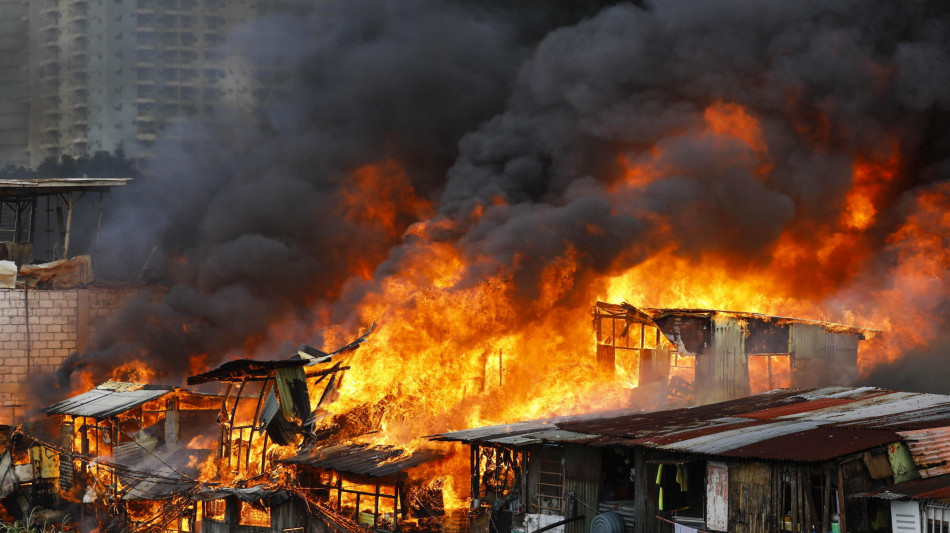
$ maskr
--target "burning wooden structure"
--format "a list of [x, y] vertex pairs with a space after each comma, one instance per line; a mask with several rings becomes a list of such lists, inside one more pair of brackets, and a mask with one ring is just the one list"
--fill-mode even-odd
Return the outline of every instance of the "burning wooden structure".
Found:
[[[598, 422], [591, 417], [536, 421], [441, 435], [443, 440], [471, 443], [473, 518], [447, 508], [436, 464], [442, 454], [422, 446], [401, 448], [379, 438], [387, 406], [386, 397], [335, 414], [331, 409], [358, 349], [373, 328], [358, 339], [329, 354], [303, 344], [292, 358], [277, 360], [234, 360], [187, 379], [189, 385], [215, 391], [208, 396], [169, 387], [111, 382], [45, 409], [50, 416], [62, 417], [60, 441], [43, 443], [79, 476], [58, 474], [57, 492], [66, 490], [83, 515], [98, 524], [143, 531], [354, 533], [362, 531], [490, 532], [553, 530], [557, 533], [585, 533], [597, 525], [598, 514], [611, 510], [628, 533], [663, 529], [645, 525], [650, 512], [669, 520], [706, 522], [708, 494], [695, 488], [707, 486], [709, 478], [743, 479], [743, 468], [700, 446], [673, 451], [641, 445], [640, 438], [582, 425]], [[723, 311], [643, 309], [598, 303], [594, 311], [599, 371], [632, 372], [642, 389], [674, 390], [685, 403], [749, 390], [758, 358], [765, 358], [768, 387], [786, 385], [835, 369], [854, 370], [861, 330], [825, 323]], [[645, 416], [637, 409], [598, 415], [621, 421], [635, 420], [644, 431], [662, 431], [668, 421], [686, 417], [688, 429], [677, 425], [671, 432], [718, 433], [721, 420], [730, 431], [770, 434], [775, 429], [746, 411], [767, 411], [822, 392], [777, 391], [758, 399]], [[795, 494], [824, 489], [815, 501], [828, 498], [834, 482], [829, 465], [841, 456], [820, 456], [761, 468], [748, 476], [766, 475], [771, 492]], [[794, 525], [832, 519], [829, 508], [806, 507], [797, 496], [783, 496], [782, 502], [796, 501]], [[890, 433], [878, 431], [845, 452], [867, 452], [900, 441]], [[864, 400], [877, 394], [839, 390], [835, 394]], [[800, 461], [824, 461], [818, 471]], [[881, 484], [869, 484], [861, 490], [880, 490]], [[785, 377], [776, 369], [786, 361]], [[645, 484], [652, 475], [656, 485]]]
[[857, 354], [859, 342], [865, 339], [868, 330], [831, 323], [740, 312], [731, 312], [707, 309], [668, 309], [638, 308], [626, 303], [619, 305], [598, 302], [593, 309], [594, 325], [597, 342], [597, 367], [602, 372], [622, 374], [641, 387], [669, 388], [671, 398], [686, 400], [692, 395], [697, 403], [721, 401], [781, 387], [816, 387], [852, 382], [857, 374]]
[[472, 496], [476, 514], [473, 531], [489, 531], [501, 532], [538, 530], [538, 526], [558, 524], [555, 530], [571, 532], [638, 533], [677, 531], [727, 531], [735, 533], [837, 531], [945, 531], [950, 520], [950, 452], [944, 443], [950, 428], [950, 396], [899, 392], [872, 388], [831, 387], [822, 389], [785, 389], [709, 405], [646, 413], [600, 413], [443, 433], [436, 439], [468, 443], [472, 450]]
[[[213, 442], [206, 430], [214, 426], [220, 403], [219, 397], [200, 394], [181, 388], [111, 381], [43, 409], [50, 416], [45, 424], [53, 428], [40, 433], [29, 428], [15, 428], [8, 441], [8, 452], [14, 458], [20, 442], [30, 442], [30, 460], [35, 468], [31, 479], [18, 474], [16, 458], [12, 462], [10, 484], [4, 486], [4, 506], [12, 516], [23, 516], [36, 507], [63, 509], [87, 529], [122, 523], [145, 529], [159, 521], [163, 528], [179, 531], [194, 531], [194, 506], [187, 494], [197, 486], [197, 465], [213, 453], [206, 445]], [[156, 503], [168, 513], [156, 513]]]
[[223, 384], [222, 393], [204, 394], [174, 387], [111, 381], [43, 409], [48, 416], [44, 424], [13, 428], [0, 469], [3, 503], [13, 517], [21, 517], [36, 507], [59, 510], [79, 520], [83, 530], [194, 531], [252, 533], [292, 531], [354, 533], [369, 528], [379, 531], [438, 530], [445, 516], [440, 488], [427, 479], [414, 479], [408, 471], [440, 456], [429, 449], [406, 450], [363, 438], [380, 430], [378, 406], [344, 416], [331, 416], [325, 405], [333, 401], [352, 355], [370, 332], [330, 354], [303, 345], [293, 358], [275, 361], [235, 360], [188, 379], [190, 385]]
[[[407, 451], [393, 446], [359, 442], [360, 437], [377, 431], [378, 418], [371, 408], [349, 417], [332, 418], [324, 407], [333, 400], [353, 354], [372, 330], [331, 354], [303, 345], [294, 358], [276, 361], [241, 360], [228, 362], [213, 370], [188, 378], [191, 386], [216, 381], [228, 383], [221, 409], [221, 436], [217, 453], [222, 467], [237, 473], [241, 485], [253, 484], [253, 490], [244, 490], [242, 486], [222, 487], [200, 493], [203, 506], [202, 531], [248, 533], [293, 531], [350, 533], [365, 528], [395, 532], [404, 530], [404, 522], [415, 524], [429, 516], [439, 517], [441, 496], [436, 503], [426, 502], [419, 496], [433, 492], [405, 472], [436, 457], [430, 450]], [[281, 458], [268, 452], [272, 444], [296, 449], [296, 453]]]

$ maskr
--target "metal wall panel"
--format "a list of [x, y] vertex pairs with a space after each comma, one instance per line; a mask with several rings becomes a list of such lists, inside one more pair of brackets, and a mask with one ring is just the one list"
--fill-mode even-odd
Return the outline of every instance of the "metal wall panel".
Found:
[[575, 509], [566, 511], [567, 516], [585, 515], [585, 519], [576, 521], [567, 525], [565, 533], [586, 533], [590, 531], [590, 525], [595, 515], [600, 495], [601, 455], [601, 448], [569, 445], [564, 448], [564, 463], [565, 473], [564, 490], [566, 495], [573, 495], [575, 502]]
[[921, 523], [920, 504], [916, 501], [891, 501], [892, 529], [894, 533], [920, 533], [922, 530]]
[[[749, 395], [748, 363], [745, 348], [746, 333], [741, 320], [729, 316], [715, 315], [712, 320], [713, 337], [710, 361], [709, 355], [697, 357], [697, 382], [694, 386], [695, 395], [705, 402], [723, 401]], [[705, 368], [700, 372], [701, 360]]]

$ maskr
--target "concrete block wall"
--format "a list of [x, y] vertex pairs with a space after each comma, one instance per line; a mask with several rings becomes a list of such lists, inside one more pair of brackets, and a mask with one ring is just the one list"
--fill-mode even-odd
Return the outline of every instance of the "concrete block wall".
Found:
[[30, 402], [28, 381], [32, 378], [53, 373], [71, 353], [88, 349], [91, 343], [129, 299], [160, 299], [164, 291], [155, 287], [96, 287], [81, 289], [47, 290], [0, 289], [0, 394], [0, 424], [12, 424], [20, 420], [29, 409], [37, 407]]

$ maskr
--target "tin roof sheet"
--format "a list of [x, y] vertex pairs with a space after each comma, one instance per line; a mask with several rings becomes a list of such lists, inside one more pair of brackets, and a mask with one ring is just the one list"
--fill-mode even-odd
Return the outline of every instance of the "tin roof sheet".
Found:
[[[516, 445], [565, 441], [597, 445], [638, 445], [667, 450], [714, 455], [797, 461], [823, 461], [905, 439], [923, 475], [936, 476], [950, 473], [950, 396], [892, 391], [870, 387], [829, 387], [815, 390], [780, 390], [715, 404], [656, 412], [623, 414], [611, 417], [583, 415], [567, 419], [550, 419], [448, 433], [436, 437], [441, 439]], [[554, 428], [567, 432], [560, 435]]]
[[327, 470], [376, 477], [385, 477], [419, 465], [433, 458], [433, 452], [426, 450], [420, 450], [409, 454], [404, 450], [391, 446], [371, 446], [363, 444], [340, 444], [303, 453], [278, 461], [284, 463], [306, 465]]
[[134, 408], [147, 402], [161, 397], [173, 391], [172, 387], [108, 381], [89, 391], [57, 403], [41, 410], [49, 415], [58, 414], [86, 417], [98, 419], [106, 419]]
[[917, 479], [884, 487], [877, 490], [852, 495], [849, 497], [860, 497], [865, 498], [869, 497], [892, 500], [910, 499], [917, 500], [941, 500], [946, 503], [950, 501], [950, 474], [923, 479]]
[[908, 446], [920, 474], [924, 478], [939, 476], [950, 474], [950, 427], [898, 432]]
[[898, 441], [899, 437], [896, 433], [888, 431], [864, 430], [843, 430], [836, 428], [814, 428], [787, 434], [777, 437], [758, 441], [723, 452], [721, 455], [736, 457], [748, 457], [764, 459], [785, 460], [792, 458], [798, 461], [826, 461], [861, 450]]

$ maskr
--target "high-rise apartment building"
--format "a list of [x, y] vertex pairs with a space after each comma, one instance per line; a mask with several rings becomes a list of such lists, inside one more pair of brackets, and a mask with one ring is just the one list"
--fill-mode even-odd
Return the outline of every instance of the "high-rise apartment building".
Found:
[[25, 165], [29, 163], [28, 134], [30, 88], [29, 79], [29, 55], [26, 48], [29, 32], [29, 3], [24, 0], [0, 0], [0, 167], [10, 164], [17, 165]]
[[208, 118], [223, 99], [237, 98], [247, 85], [242, 69], [225, 59], [219, 47], [235, 27], [254, 18], [263, 4], [265, 12], [274, 0], [0, 0], [0, 127], [0, 167], [10, 163], [37, 166], [45, 157], [67, 155], [79, 156], [122, 146], [130, 157], [147, 158], [160, 131], [173, 134], [190, 117]]

